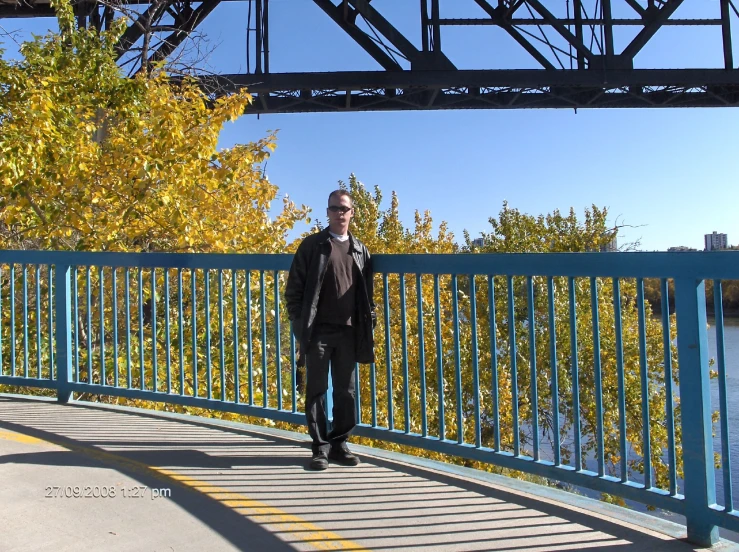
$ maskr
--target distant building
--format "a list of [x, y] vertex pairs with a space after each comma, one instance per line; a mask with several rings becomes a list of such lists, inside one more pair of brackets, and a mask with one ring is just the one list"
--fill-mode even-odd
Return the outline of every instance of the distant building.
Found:
[[725, 249], [728, 247], [728, 243], [727, 234], [719, 233], [713, 230], [713, 233], [704, 235], [705, 251], [709, 251]]
[[670, 252], [679, 252], [698, 251], [694, 248], [692, 248], [685, 246], [675, 246], [673, 247], [669, 247], [667, 251]]
[[484, 238], [477, 238], [473, 240], [472, 241], [472, 245], [475, 247], [483, 247], [484, 243]]
[[614, 236], [609, 242], [601, 246], [600, 251], [603, 252], [614, 252], [618, 251], [617, 236]]

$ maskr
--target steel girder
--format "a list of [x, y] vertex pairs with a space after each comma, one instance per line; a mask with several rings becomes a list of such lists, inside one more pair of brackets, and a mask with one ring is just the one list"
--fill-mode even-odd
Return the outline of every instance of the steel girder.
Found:
[[[456, 0], [452, 3], [435, 0], [418, 0], [418, 36], [403, 34], [392, 22], [395, 15], [388, 0], [293, 0], [314, 4], [378, 64], [379, 71], [355, 71], [328, 73], [275, 73], [270, 67], [270, 0], [231, 0], [244, 2], [248, 15], [246, 74], [202, 78], [214, 98], [245, 86], [256, 96], [250, 113], [448, 109], [737, 106], [739, 102], [739, 69], [735, 68], [731, 26], [739, 24], [739, 0], [719, 0], [703, 3], [697, 12], [694, 3], [677, 0], [561, 0]], [[117, 46], [121, 60], [131, 74], [150, 62], [166, 58], [176, 51], [221, 0], [184, 1], [180, 0], [81, 0], [75, 5], [80, 24], [106, 27], [116, 12], [127, 11], [133, 22]], [[720, 32], [722, 50], [716, 53], [721, 62], [706, 69], [635, 69], [635, 58], [661, 28], [707, 26]], [[521, 48], [537, 68], [460, 70], [441, 46], [447, 28], [482, 25], [498, 29], [512, 38], [511, 48]], [[0, 17], [51, 16], [47, 0], [0, 0]], [[695, 10], [682, 17], [684, 7]]]
[[370, 72], [304, 73], [260, 75], [225, 75], [205, 81], [209, 89], [218, 91], [215, 96], [246, 86], [256, 99], [248, 113], [285, 113], [300, 112], [467, 109], [562, 108], [716, 107], [721, 106], [739, 106], [739, 71], [699, 70], [625, 70], [609, 72], [607, 84], [599, 72], [524, 70], [494, 70], [415, 71], [410, 73]]

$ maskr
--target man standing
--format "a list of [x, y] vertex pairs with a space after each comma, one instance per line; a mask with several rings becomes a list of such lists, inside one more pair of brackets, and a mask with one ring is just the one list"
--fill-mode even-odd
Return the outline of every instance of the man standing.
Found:
[[[287, 282], [285, 296], [288, 311], [299, 346], [298, 366], [306, 365], [306, 420], [312, 440], [312, 458], [308, 466], [311, 470], [326, 470], [329, 458], [343, 465], [354, 466], [359, 464], [359, 458], [350, 452], [346, 443], [357, 422], [355, 406], [355, 363], [370, 363], [374, 361], [373, 329], [375, 322], [371, 260], [368, 248], [349, 232], [349, 225], [354, 213], [352, 198], [346, 190], [336, 190], [329, 195], [327, 212], [329, 227], [304, 239], [294, 256]], [[328, 385], [329, 363], [333, 382], [333, 426], [331, 432], [327, 431], [325, 398]]]

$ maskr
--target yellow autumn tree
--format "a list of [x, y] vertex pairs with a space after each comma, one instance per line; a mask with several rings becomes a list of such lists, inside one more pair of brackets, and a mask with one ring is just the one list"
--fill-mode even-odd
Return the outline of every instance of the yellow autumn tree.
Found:
[[[511, 279], [515, 325], [508, 321], [508, 283], [505, 278], [496, 278], [494, 284], [498, 381], [500, 401], [500, 447], [512, 451], [513, 425], [511, 410], [514, 393], [512, 371], [513, 344], [509, 333], [514, 329], [517, 366], [516, 383], [517, 405], [521, 421], [519, 437], [522, 450], [532, 451], [534, 436], [531, 431], [535, 416], [542, 448], [552, 454], [555, 448], [555, 432], [559, 437], [561, 458], [573, 465], [576, 456], [575, 433], [580, 433], [582, 468], [597, 471], [596, 460], [598, 453], [602, 454], [606, 473], [622, 475], [621, 460], [626, 459], [626, 476], [644, 472], [644, 456], [648, 450], [655, 483], [662, 488], [669, 488], [667, 457], [668, 441], [666, 378], [677, 384], [678, 372], [676, 349], [670, 344], [666, 352], [662, 320], [653, 317], [651, 304], [644, 299], [640, 308], [637, 279], [619, 279], [618, 286], [609, 278], [576, 278], [572, 280], [573, 306], [570, 302], [570, 283], [567, 278], [552, 278], [552, 311], [550, 318], [547, 278], [534, 276], [531, 281], [533, 300], [533, 327], [530, 323], [527, 280], [523, 276]], [[465, 250], [478, 253], [594, 253], [610, 242], [616, 231], [607, 225], [608, 210], [591, 206], [580, 220], [572, 209], [566, 216], [556, 211], [535, 217], [504, 204], [497, 218], [488, 219], [492, 230], [480, 234], [482, 243], [474, 244], [467, 233]], [[491, 378], [491, 347], [487, 290], [478, 290], [481, 380]], [[680, 477], [682, 470], [680, 411], [678, 397], [672, 397], [675, 422], [676, 472]], [[597, 392], [601, 387], [603, 444], [599, 451]], [[668, 344], [676, 338], [675, 315], [668, 317]], [[494, 427], [489, 409], [486, 416], [487, 441], [492, 444]], [[537, 404], [532, 403], [532, 360], [535, 364]], [[621, 341], [622, 374], [618, 368], [618, 337]], [[645, 443], [645, 410], [648, 414], [649, 441]], [[616, 298], [620, 309], [620, 337], [616, 317]], [[592, 327], [595, 314], [598, 318], [598, 340]], [[626, 443], [626, 457], [619, 452], [622, 436]], [[551, 353], [552, 331], [554, 331], [555, 357]], [[574, 408], [575, 388], [578, 392], [579, 408]], [[574, 335], [571, 331], [571, 312], [575, 315]], [[572, 368], [575, 361], [579, 370], [575, 381]], [[670, 359], [670, 370], [665, 369], [665, 356]], [[601, 373], [601, 381], [596, 378], [596, 365]], [[488, 390], [484, 402], [491, 404]], [[557, 395], [552, 386], [556, 376]], [[624, 436], [621, 431], [622, 423], [627, 430]]]
[[[576, 451], [574, 433], [579, 430], [581, 467], [596, 470], [595, 460], [601, 452], [607, 473], [621, 474], [621, 422], [626, 428], [627, 476], [644, 472], [644, 403], [649, 405], [649, 452], [654, 480], [661, 488], [668, 488], [665, 377], [677, 382], [677, 363], [674, 348], [670, 346], [671, 370], [665, 374], [662, 322], [653, 317], [650, 304], [644, 300], [644, 315], [640, 323], [636, 280], [621, 280], [617, 292], [611, 279], [573, 279], [578, 372], [577, 381], [579, 408], [574, 409], [573, 358], [568, 278], [552, 279], [555, 357], [551, 357], [547, 278], [532, 277], [533, 323], [531, 327], [526, 277], [511, 278], [514, 326], [509, 323], [507, 277], [475, 276], [476, 342], [473, 346], [471, 279], [459, 274], [454, 282], [452, 275], [376, 275], [375, 296], [378, 307], [376, 362], [373, 367], [361, 367], [360, 397], [362, 422], [428, 436], [476, 443], [475, 410], [480, 410], [480, 445], [513, 453], [516, 436], [521, 454], [533, 454], [535, 439], [543, 458], [553, 459], [557, 434], [562, 462], [575, 465]], [[592, 206], [580, 220], [572, 210], [566, 217], [557, 212], [535, 218], [504, 205], [498, 217], [490, 217], [491, 229], [476, 246], [465, 232], [465, 246], [460, 250], [443, 222], [435, 234], [430, 213], [416, 213], [414, 227], [406, 228], [400, 219], [398, 197], [393, 193], [388, 210], [381, 210], [382, 193], [378, 187], [372, 195], [352, 175], [347, 186], [355, 201], [354, 231], [375, 254], [434, 253], [534, 253], [599, 251], [615, 233], [606, 224], [607, 210]], [[621, 420], [614, 297], [620, 297], [624, 416]], [[603, 451], [599, 451], [596, 399], [596, 360], [602, 373]], [[675, 396], [677, 473], [681, 475], [679, 404]], [[532, 401], [532, 358], [536, 358], [536, 406]], [[495, 336], [491, 336], [490, 295], [492, 289], [495, 309]], [[426, 452], [427, 456], [492, 469], [478, 464]], [[598, 342], [593, 338], [593, 304], [599, 317]], [[646, 373], [642, 374], [640, 351], [643, 338]], [[670, 339], [676, 334], [674, 316], [669, 321]], [[514, 355], [517, 361], [515, 379], [511, 368]], [[375, 443], [402, 451], [407, 447]], [[553, 373], [557, 376], [556, 400], [553, 385]], [[591, 301], [594, 286], [598, 300]], [[371, 382], [377, 383], [374, 398]], [[460, 329], [456, 337], [455, 316]]]
[[[278, 188], [267, 179], [262, 166], [275, 146], [274, 135], [221, 151], [216, 146], [224, 125], [241, 115], [252, 99], [245, 91], [213, 100], [192, 81], [171, 82], [163, 65], [129, 80], [116, 65], [114, 46], [126, 28], [124, 19], [115, 20], [109, 31], [77, 28], [70, 2], [63, 0], [55, 3], [60, 31], [22, 44], [20, 61], [0, 61], [0, 248], [130, 252], [280, 253], [286, 250], [288, 231], [298, 222], [307, 219], [308, 209], [278, 196]], [[183, 309], [199, 309], [200, 325], [195, 329], [199, 353], [182, 351], [182, 342], [192, 343], [192, 326], [185, 326], [181, 337], [172, 330], [173, 365], [184, 365], [187, 376], [176, 391], [192, 393], [198, 379], [200, 396], [209, 380], [217, 397], [229, 385], [229, 396], [249, 394], [257, 401], [263, 388], [262, 355], [271, 354], [268, 365], [274, 366], [273, 352], [260, 349], [261, 324], [273, 326], [273, 315], [260, 316], [260, 275], [202, 271], [102, 270], [77, 267], [73, 285], [81, 304], [74, 306], [75, 379], [109, 385], [129, 379], [134, 387], [149, 388], [165, 379], [162, 366], [152, 366], [153, 349], [164, 359], [165, 304], [175, 310], [177, 285], [195, 292], [191, 298], [185, 293]], [[229, 336], [211, 332], [211, 343], [226, 338], [226, 361], [233, 364], [235, 354], [242, 355], [242, 366], [254, 364], [254, 390], [235, 389], [232, 374], [224, 383], [217, 378], [217, 366], [204, 332], [203, 319], [217, 320], [219, 286], [252, 295], [249, 303], [241, 299], [235, 312], [241, 320], [253, 314], [254, 340], [233, 353]], [[26, 268], [7, 266], [0, 268], [6, 289], [30, 288], [30, 305], [34, 304], [36, 282], [42, 299], [49, 296], [45, 269], [22, 276]], [[10, 316], [22, 321], [20, 298], [13, 298], [13, 309], [3, 308], [3, 343], [22, 350], [20, 333], [11, 337]], [[132, 334], [126, 355], [123, 329], [114, 343], [109, 331], [98, 324], [100, 317], [113, 324], [112, 303], [117, 302], [117, 323]], [[267, 305], [274, 301], [273, 273], [264, 274]], [[46, 302], [40, 310], [31, 309], [25, 322], [32, 329], [42, 318]], [[28, 354], [49, 358], [48, 344], [41, 343]], [[10, 355], [4, 355], [5, 373], [18, 373]], [[230, 328], [233, 312], [230, 304], [225, 307], [224, 327]], [[100, 365], [101, 352], [107, 356], [107, 372]], [[130, 371], [128, 358], [143, 360]], [[282, 210], [271, 209], [274, 201], [282, 201]], [[110, 281], [117, 277], [118, 286], [114, 292]]]
[[[423, 433], [423, 425], [427, 427], [429, 434], [436, 434], [439, 423], [439, 401], [444, 389], [451, 389], [451, 372], [435, 369], [440, 365], [436, 347], [437, 327], [434, 320], [435, 285], [433, 275], [420, 276], [388, 274], [375, 276], [375, 296], [378, 321], [375, 352], [377, 361], [374, 366], [362, 366], [359, 391], [363, 422]], [[371, 193], [353, 174], [347, 183], [340, 183], [353, 197], [355, 208], [352, 231], [367, 245], [372, 254], [436, 254], [453, 253], [458, 248], [444, 221], [435, 228], [430, 212], [415, 211], [413, 227], [407, 229], [401, 221], [398, 195], [392, 192], [389, 208], [382, 209], [383, 194], [378, 186]], [[447, 277], [442, 277], [438, 286], [441, 304], [450, 305], [452, 298]], [[445, 341], [453, 338], [451, 320], [444, 317], [438, 331]], [[424, 331], [422, 335], [419, 329], [419, 303]], [[376, 381], [376, 392], [373, 398], [372, 381]], [[405, 310], [400, 310], [401, 300], [405, 303]], [[404, 447], [392, 447], [400, 450]]]
[[262, 165], [275, 145], [274, 136], [220, 151], [216, 147], [223, 125], [242, 114], [252, 98], [244, 92], [212, 100], [193, 82], [185, 81], [174, 86], [163, 69], [132, 79], [125, 78], [115, 63], [114, 47], [126, 26], [123, 19], [116, 20], [109, 31], [76, 28], [70, 3], [57, 3], [60, 32], [22, 45], [20, 62], [0, 61], [0, 86], [4, 92], [0, 101], [0, 220], [3, 248], [30, 246], [41, 248], [106, 251], [243, 252], [283, 252], [288, 230], [308, 212], [284, 198], [282, 211], [270, 218], [269, 209], [279, 190], [264, 177]]

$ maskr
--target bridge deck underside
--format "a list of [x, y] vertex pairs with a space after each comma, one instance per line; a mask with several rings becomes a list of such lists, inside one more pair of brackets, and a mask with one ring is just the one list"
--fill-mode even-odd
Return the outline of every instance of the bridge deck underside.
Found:
[[614, 72], [606, 75], [578, 71], [502, 70], [498, 71], [435, 71], [417, 72], [410, 76], [377, 72], [313, 73], [257, 75], [225, 75], [209, 83], [216, 96], [244, 86], [256, 97], [250, 112], [274, 113], [278, 112], [467, 109], [558, 108], [713, 107], [739, 106], [739, 70], [736, 74], [720, 70], [641, 70]]
[[[186, 72], [197, 74], [214, 98], [246, 85], [256, 98], [248, 113], [277, 113], [343, 111], [470, 109], [566, 108], [722, 107], [739, 105], [739, 73], [735, 61], [735, 38], [739, 15], [739, 0], [704, 2], [633, 0], [578, 0], [545, 3], [539, 0], [457, 0], [453, 3], [423, 0], [404, 10], [385, 0], [305, 0], [298, 11], [293, 5], [262, 0], [234, 0], [230, 3], [241, 5], [245, 28], [246, 56], [236, 64], [246, 68], [243, 74], [222, 74], [213, 79], [197, 73], [198, 64], [185, 65]], [[201, 34], [203, 23], [223, 0], [169, 0], [104, 2], [100, 0], [75, 0], [73, 4], [79, 25], [107, 29], [115, 18], [125, 15], [131, 22], [116, 47], [120, 65], [130, 76], [164, 59], [179, 61], [185, 47]], [[286, 44], [274, 45], [291, 37], [280, 25], [304, 26], [314, 35], [299, 47], [310, 50], [320, 41], [342, 51], [350, 45], [358, 56], [356, 67], [366, 67], [367, 59], [380, 70], [345, 71], [328, 73], [279, 71], [287, 59], [272, 59], [274, 50], [292, 51]], [[55, 13], [48, 0], [0, 0], [0, 18], [51, 17]], [[460, 37], [449, 31], [477, 26], [496, 37], [485, 52], [471, 52], [475, 48], [464, 41], [449, 48], [450, 37]], [[700, 44], [702, 69], [673, 69], [694, 65], [696, 59], [675, 59], [670, 44]], [[673, 35], [672, 43], [663, 43], [656, 59], [653, 48], [648, 70], [639, 62], [641, 53], [666, 26]], [[310, 25], [327, 20], [335, 35], [316, 30]], [[461, 70], [474, 58], [476, 70]], [[302, 21], [310, 13], [315, 19]]]

